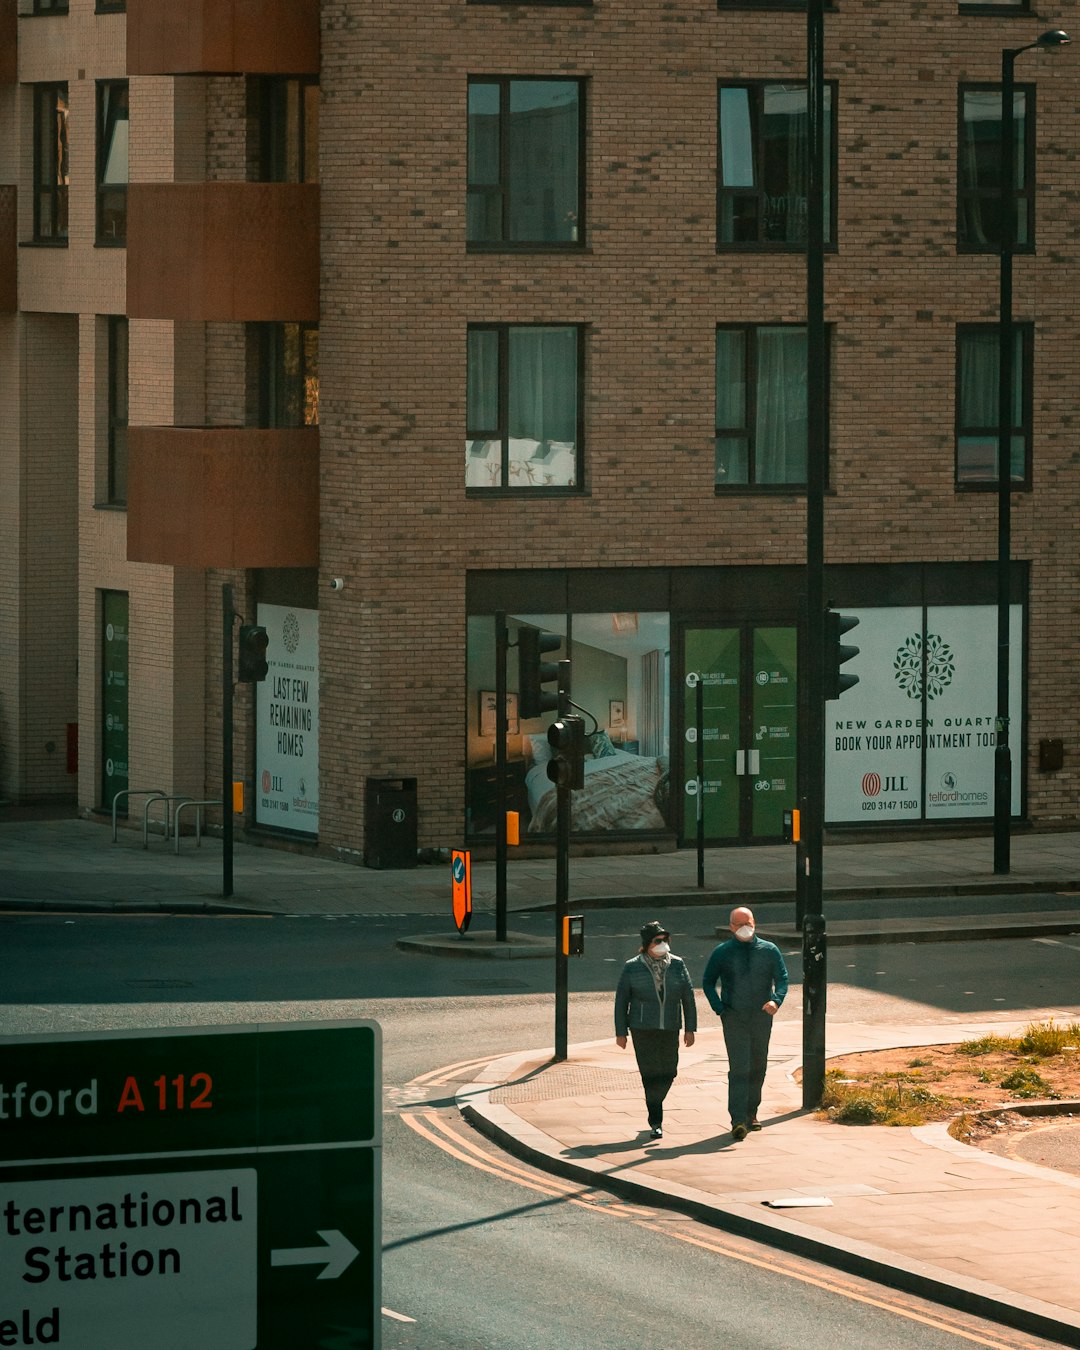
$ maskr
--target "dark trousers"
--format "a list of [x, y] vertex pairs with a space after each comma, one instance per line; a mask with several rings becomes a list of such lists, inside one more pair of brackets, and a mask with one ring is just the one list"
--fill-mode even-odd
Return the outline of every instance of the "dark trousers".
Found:
[[664, 1101], [677, 1074], [679, 1046], [679, 1030], [641, 1029], [631, 1028], [630, 1033], [645, 1095], [649, 1126], [662, 1126]]
[[722, 1024], [729, 1062], [728, 1103], [732, 1126], [748, 1123], [757, 1116], [767, 1065], [767, 1059], [773, 1019], [768, 1013], [760, 1010], [743, 1012], [729, 1009], [722, 1014]]

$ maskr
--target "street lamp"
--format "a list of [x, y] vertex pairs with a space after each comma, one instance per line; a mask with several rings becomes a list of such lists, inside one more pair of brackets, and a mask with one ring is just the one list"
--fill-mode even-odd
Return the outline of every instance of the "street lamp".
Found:
[[1002, 50], [1001, 95], [1002, 100], [999, 197], [1000, 261], [999, 338], [998, 468], [997, 638], [998, 642], [993, 867], [996, 875], [1010, 872], [1010, 843], [1012, 771], [1009, 737], [1009, 670], [1010, 656], [1012, 439], [1013, 407], [1014, 349], [1012, 310], [1012, 262], [1016, 238], [1014, 115], [1014, 62], [1021, 53], [1036, 48], [1057, 48], [1072, 41], [1063, 29], [1046, 30], [1036, 41], [1018, 48]]

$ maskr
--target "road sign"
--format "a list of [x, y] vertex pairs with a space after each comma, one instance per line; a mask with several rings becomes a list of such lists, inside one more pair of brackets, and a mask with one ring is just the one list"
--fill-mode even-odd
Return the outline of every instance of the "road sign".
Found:
[[452, 883], [452, 904], [454, 921], [459, 933], [463, 936], [470, 924], [473, 910], [471, 876], [471, 853], [466, 850], [453, 850], [451, 857]]
[[94, 1350], [147, 1344], [157, 1350], [293, 1350], [302, 1345], [378, 1346], [380, 1337], [381, 1033], [376, 1022], [345, 1021], [0, 1039], [0, 1345], [59, 1345]]

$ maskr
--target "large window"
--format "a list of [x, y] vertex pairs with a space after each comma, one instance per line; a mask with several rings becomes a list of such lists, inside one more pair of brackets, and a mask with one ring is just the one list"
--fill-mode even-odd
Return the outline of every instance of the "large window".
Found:
[[716, 442], [715, 483], [717, 489], [805, 486], [807, 477], [807, 335], [804, 326], [777, 325], [773, 326], [720, 326], [716, 338]]
[[68, 151], [68, 85], [62, 83], [34, 85], [34, 241], [66, 244], [68, 235], [69, 156]]
[[129, 371], [128, 348], [128, 319], [118, 315], [108, 317], [108, 502], [113, 505], [125, 505], [127, 498], [128, 461], [127, 443]]
[[30, 14], [35, 15], [68, 14], [68, 0], [31, 0]]
[[[1001, 242], [1001, 178], [1002, 112], [1001, 87], [997, 86], [969, 86], [961, 88], [959, 98], [958, 197], [958, 248], [965, 251], [997, 251]], [[1029, 249], [1033, 242], [1034, 175], [1033, 170], [1034, 136], [1033, 116], [1034, 92], [1029, 87], [1015, 89], [1013, 113], [1014, 140], [1013, 149], [1014, 178], [1011, 190], [1015, 205], [1015, 246]]]
[[319, 181], [319, 105], [320, 89], [317, 80], [294, 77], [274, 77], [257, 82], [261, 105], [256, 110], [261, 131], [259, 174], [261, 181], [298, 183]]
[[[803, 83], [755, 83], [719, 87], [718, 246], [803, 247], [806, 239], [809, 156], [807, 90]], [[832, 86], [825, 86], [825, 119], [824, 240], [830, 244], [835, 238], [835, 136]]]
[[[957, 330], [956, 361], [956, 482], [961, 487], [996, 487], [998, 480], [1000, 357], [999, 326], [995, 324], [961, 325]], [[1030, 324], [1014, 324], [1013, 381], [1010, 454], [1010, 474], [1014, 485], [1030, 484], [1032, 413], [1032, 364], [1033, 332]]]
[[579, 245], [583, 240], [582, 202], [583, 86], [577, 79], [471, 79], [468, 97], [468, 187], [467, 238], [471, 245]]
[[123, 246], [126, 241], [127, 192], [128, 186], [128, 81], [100, 81], [97, 85], [97, 215], [96, 240], [99, 245]]
[[289, 428], [317, 425], [319, 420], [319, 330], [317, 325], [297, 323], [265, 323], [257, 326], [259, 370], [259, 424], [264, 427]]
[[574, 326], [545, 326], [472, 325], [468, 328], [466, 456], [466, 486], [470, 488], [573, 489], [581, 485], [580, 330]]

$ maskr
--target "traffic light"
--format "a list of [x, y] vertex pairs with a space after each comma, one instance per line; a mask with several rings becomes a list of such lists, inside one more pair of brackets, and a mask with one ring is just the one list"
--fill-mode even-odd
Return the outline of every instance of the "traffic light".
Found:
[[545, 685], [557, 683], [559, 676], [559, 666], [557, 662], [541, 660], [542, 654], [558, 650], [563, 644], [562, 636], [533, 628], [520, 628], [518, 634], [519, 685], [519, 716], [523, 719], [537, 718], [545, 712], [557, 710], [559, 703], [557, 690], [544, 689]]
[[243, 682], [260, 682], [265, 680], [268, 670], [266, 655], [268, 644], [268, 636], [265, 627], [254, 625], [242, 625], [239, 630], [239, 662], [238, 681]]
[[579, 789], [584, 787], [585, 726], [584, 719], [575, 715], [567, 715], [548, 726], [547, 738], [554, 752], [547, 765], [547, 776], [560, 787]]
[[840, 639], [859, 624], [858, 618], [827, 610], [825, 614], [825, 636], [824, 697], [826, 701], [836, 699], [859, 682], [859, 676], [841, 669], [843, 665], [859, 654], [859, 647], [845, 644]]

